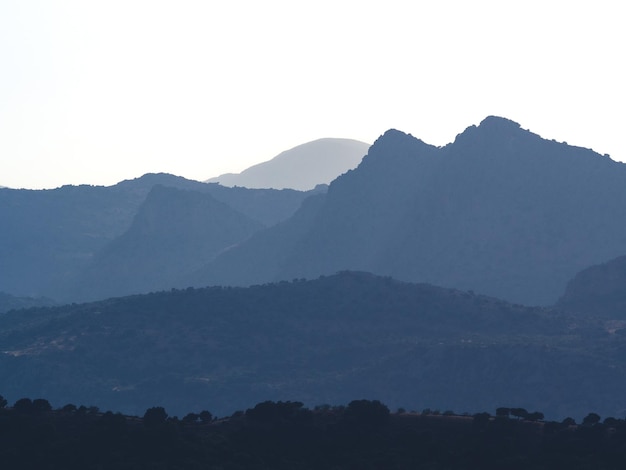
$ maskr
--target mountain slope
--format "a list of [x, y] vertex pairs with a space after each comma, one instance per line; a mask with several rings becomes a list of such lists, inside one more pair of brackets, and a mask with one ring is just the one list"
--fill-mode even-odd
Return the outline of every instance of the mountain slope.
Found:
[[180, 279], [213, 259], [220, 251], [245, 239], [263, 226], [215, 199], [210, 194], [175, 189], [157, 185], [151, 191], [137, 213], [129, 229], [98, 253], [82, 274], [71, 298], [84, 300], [139, 293], [179, 286]]
[[270, 228], [258, 231], [247, 240], [224, 251], [212, 262], [199, 269], [185, 278], [186, 284], [194, 286], [217, 285], [242, 286], [264, 283], [276, 278], [276, 274], [279, 267], [285, 264], [289, 258], [298, 247], [298, 242], [311, 228], [315, 223], [317, 215], [324, 203], [326, 194], [317, 194], [306, 199], [297, 213], [288, 219]]
[[606, 333], [602, 324], [537, 308], [513, 305], [488, 297], [421, 284], [410, 284], [362, 273], [346, 272], [312, 281], [285, 282], [248, 288], [211, 288], [178, 290], [54, 308], [42, 308], [0, 315], [0, 374], [3, 378], [3, 394], [10, 402], [24, 396], [45, 396], [56, 405], [97, 403], [103, 408], [141, 414], [148, 406], [160, 405], [180, 416], [192, 410], [209, 409], [221, 415], [263, 400], [300, 400], [310, 405], [345, 402], [355, 396], [376, 397], [392, 407], [447, 409], [470, 412], [512, 405], [544, 411], [548, 416], [584, 415], [590, 408], [603, 415], [619, 416], [623, 405], [625, 336]]
[[53, 305], [56, 303], [50, 299], [42, 298], [18, 297], [2, 292], [0, 292], [0, 315], [14, 309], [23, 309], [32, 307], [47, 306]]
[[597, 315], [604, 318], [626, 320], [626, 256], [622, 256], [601, 264], [592, 266], [579, 272], [568, 284], [564, 293], [557, 303], [557, 307], [567, 310], [588, 315]]
[[[289, 217], [311, 193], [289, 190], [229, 188], [214, 184], [207, 184], [167, 174], [147, 174], [139, 178], [125, 181], [109, 187], [87, 186], [66, 186], [52, 190], [24, 190], [0, 189], [0, 290], [18, 296], [47, 297], [72, 301], [67, 292], [68, 286], [75, 282], [75, 278], [91, 261], [96, 253], [128, 230], [137, 211], [152, 188], [159, 185], [210, 194], [217, 200], [265, 226], [271, 226]], [[314, 192], [324, 192], [325, 187]]]
[[309, 190], [320, 184], [327, 184], [341, 174], [357, 166], [367, 151], [369, 144], [349, 139], [325, 138], [306, 143], [293, 148], [282, 153], [270, 160], [253, 166], [238, 174], [224, 174], [208, 180], [207, 182], [217, 182], [225, 186], [241, 186], [251, 188], [290, 188], [302, 190]]
[[[472, 126], [443, 148], [433, 147], [399, 131], [389, 131], [379, 138], [358, 167], [334, 180], [312, 226], [296, 239], [285, 244], [289, 250], [273, 268], [265, 281], [319, 276], [347, 269], [363, 270], [407, 280], [472, 290], [526, 304], [552, 304], [563, 291], [568, 280], [582, 268], [626, 253], [626, 225], [621, 222], [626, 215], [626, 165], [615, 162], [592, 151], [546, 140], [503, 118], [489, 117], [478, 126]], [[252, 253], [246, 262], [230, 269], [243, 273], [244, 265], [256, 262]], [[214, 269], [212, 281], [218, 281], [219, 271]], [[215, 265], [222, 266], [222, 259], [218, 258]]]

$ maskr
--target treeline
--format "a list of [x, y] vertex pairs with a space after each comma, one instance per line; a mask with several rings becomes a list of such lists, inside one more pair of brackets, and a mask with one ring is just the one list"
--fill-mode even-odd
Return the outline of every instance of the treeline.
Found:
[[499, 408], [495, 414], [479, 413], [471, 416], [425, 410], [420, 413], [399, 411], [392, 414], [380, 401], [355, 400], [344, 406], [319, 406], [310, 410], [298, 402], [264, 402], [225, 418], [215, 418], [208, 410], [188, 414], [182, 418], [170, 417], [162, 406], [149, 408], [142, 417], [126, 416], [92, 407], [68, 405], [54, 411], [46, 399], [20, 399], [11, 407], [0, 397], [0, 458], [3, 468], [18, 469], [381, 469], [444, 469], [478, 468], [537, 469], [541, 468], [604, 469], [622, 468], [626, 453], [626, 420], [611, 418], [602, 419], [592, 412], [578, 425], [571, 417], [561, 422], [543, 422], [537, 412], [529, 413], [521, 408]]

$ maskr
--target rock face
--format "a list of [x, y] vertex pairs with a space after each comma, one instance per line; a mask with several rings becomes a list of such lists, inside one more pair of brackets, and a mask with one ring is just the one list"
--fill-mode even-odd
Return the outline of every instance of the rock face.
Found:
[[566, 291], [557, 303], [557, 307], [570, 311], [588, 315], [596, 315], [604, 318], [626, 320], [626, 256], [622, 256], [602, 264], [592, 266], [580, 272], [568, 283]]
[[289, 188], [301, 190], [310, 190], [320, 184], [328, 184], [338, 176], [356, 167], [367, 152], [369, 144], [350, 139], [326, 138], [316, 140], [293, 148], [282, 153], [270, 160], [253, 166], [238, 174], [225, 174], [208, 180], [207, 182], [217, 182], [225, 186], [240, 186], [250, 188], [273, 188], [278, 189]]
[[[517, 123], [499, 117], [488, 117], [478, 126], [471, 126], [445, 147], [437, 148], [396, 130], [389, 130], [377, 140], [358, 167], [333, 181], [323, 203], [303, 208], [290, 221], [274, 228], [272, 234], [258, 234], [247, 243], [218, 257], [214, 265], [205, 267], [198, 282], [222, 283], [223, 267], [228, 266], [227, 282], [237, 283], [237, 273], [242, 273], [242, 285], [250, 281], [247, 266], [263, 261], [263, 273], [252, 282], [299, 278], [310, 278], [347, 269], [371, 272], [406, 280], [471, 290], [526, 304], [553, 304], [562, 293], [568, 280], [583, 268], [626, 253], [626, 166], [589, 150], [547, 140], [520, 127]], [[270, 240], [282, 237], [283, 241], [271, 260], [266, 256], [275, 244]], [[298, 217], [306, 224], [294, 229]]]

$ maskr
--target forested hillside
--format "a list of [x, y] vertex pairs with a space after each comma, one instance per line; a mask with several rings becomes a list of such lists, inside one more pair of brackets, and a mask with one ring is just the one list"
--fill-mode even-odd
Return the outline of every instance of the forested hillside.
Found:
[[204, 407], [208, 401], [216, 414], [231, 413], [251, 402], [267, 400], [298, 400], [312, 406], [323, 403], [342, 403], [356, 396], [376, 397], [393, 407], [451, 409], [472, 412], [513, 404], [539, 410], [556, 419], [592, 411], [618, 417], [625, 406], [621, 392], [624, 386], [626, 336], [615, 324], [542, 308], [530, 308], [479, 295], [422, 284], [410, 284], [368, 274], [347, 272], [311, 281], [295, 281], [241, 288], [216, 287], [169, 291], [52, 308], [37, 308], [0, 315], [0, 374], [3, 378], [3, 392], [11, 401], [23, 396], [47, 396], [56, 406], [61, 401], [91, 403], [128, 413], [138, 413], [152, 404], [161, 404], [176, 414]]

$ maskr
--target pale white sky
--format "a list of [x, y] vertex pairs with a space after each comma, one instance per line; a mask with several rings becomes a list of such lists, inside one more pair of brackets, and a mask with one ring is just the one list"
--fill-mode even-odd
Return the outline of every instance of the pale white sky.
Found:
[[602, 0], [586, 1], [384, 0], [249, 1], [67, 0], [0, 0], [0, 186], [50, 189], [65, 184], [111, 184], [149, 172], [166, 172], [201, 180], [227, 172], [237, 172], [299, 144], [323, 137], [353, 138], [371, 143], [388, 128], [398, 128], [434, 145], [444, 145], [469, 126], [492, 114], [508, 117], [544, 137], [588, 147], [622, 161], [626, 160], [625, 116], [626, 102], [626, 33], [622, 2]]

